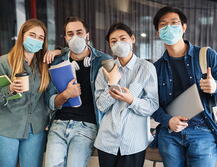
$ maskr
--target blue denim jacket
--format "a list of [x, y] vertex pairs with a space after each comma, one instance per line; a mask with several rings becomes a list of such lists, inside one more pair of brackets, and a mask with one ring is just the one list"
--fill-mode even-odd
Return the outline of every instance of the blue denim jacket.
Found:
[[[97, 123], [98, 124], [102, 117], [102, 114], [96, 107], [94, 95], [95, 89], [95, 80], [98, 73], [99, 69], [101, 66], [101, 62], [102, 60], [111, 59], [112, 57], [107, 54], [104, 53], [100, 51], [95, 49], [95, 48], [89, 46], [89, 48], [91, 52], [90, 56], [91, 58], [91, 63], [90, 76], [90, 80], [92, 92], [94, 102], [95, 112], [96, 119]], [[68, 60], [68, 54], [70, 50], [68, 49], [70, 48], [66, 48], [62, 56], [59, 56], [55, 57], [55, 58], [51, 65], [55, 65], [67, 60]], [[53, 88], [49, 90], [48, 95], [47, 94], [49, 101], [51, 110], [54, 110], [54, 98], [51, 98], [55, 96], [52, 96], [57, 94], [59, 94], [58, 93], [57, 89], [53, 86]]]
[[[165, 109], [168, 104], [173, 100], [172, 92], [173, 88], [173, 81], [171, 68], [169, 64], [169, 56], [166, 50], [165, 52], [161, 58], [156, 62], [154, 64], [156, 68], [158, 77], [159, 97], [160, 106], [159, 109], [151, 116], [156, 120], [154, 121], [160, 122], [161, 127], [168, 127], [168, 123], [170, 119], [172, 116], [166, 113]], [[217, 141], [217, 123], [215, 123], [213, 115], [209, 110], [209, 106], [208, 101], [212, 98], [216, 98], [217, 96], [217, 91], [211, 95], [202, 92], [200, 88], [199, 83], [202, 77], [202, 74], [199, 63], [199, 54], [200, 48], [196, 46], [193, 46], [190, 42], [186, 41], [185, 41], [188, 45], [189, 46], [188, 51], [184, 59], [185, 64], [192, 83], [196, 83], [198, 88], [200, 91], [201, 99], [205, 109], [202, 113], [202, 116], [206, 124], [210, 129], [215, 136]], [[208, 49], [207, 54], [207, 58], [208, 66], [211, 67], [213, 79], [217, 80], [217, 54], [214, 50], [210, 49]]]

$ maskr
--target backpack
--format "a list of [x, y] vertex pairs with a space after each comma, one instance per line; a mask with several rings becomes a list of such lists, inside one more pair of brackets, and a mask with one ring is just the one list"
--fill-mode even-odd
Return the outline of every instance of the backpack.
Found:
[[[200, 49], [199, 58], [199, 62], [202, 73], [202, 76], [205, 77], [207, 76], [207, 67], [208, 69], [207, 60], [207, 51], [209, 47], [203, 47]], [[217, 97], [215, 97], [209, 100], [209, 111], [212, 112], [216, 123], [217, 123]]]

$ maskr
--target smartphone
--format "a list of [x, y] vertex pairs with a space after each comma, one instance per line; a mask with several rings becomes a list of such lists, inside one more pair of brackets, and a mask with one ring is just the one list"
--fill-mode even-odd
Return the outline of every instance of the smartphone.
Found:
[[111, 85], [107, 85], [109, 86], [109, 90], [113, 91], [112, 90], [114, 89], [117, 90], [122, 93], [122, 90], [120, 86], [121, 85], [115, 84]]

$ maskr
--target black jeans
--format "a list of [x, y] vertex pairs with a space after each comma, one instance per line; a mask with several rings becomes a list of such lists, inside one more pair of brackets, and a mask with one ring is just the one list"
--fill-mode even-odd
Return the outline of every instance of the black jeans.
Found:
[[120, 150], [119, 150], [117, 155], [110, 154], [102, 151], [100, 150], [98, 150], [99, 161], [100, 167], [143, 167], [144, 163], [145, 155], [145, 150], [141, 152], [134, 154], [129, 155], [125, 155], [121, 156], [120, 154]]

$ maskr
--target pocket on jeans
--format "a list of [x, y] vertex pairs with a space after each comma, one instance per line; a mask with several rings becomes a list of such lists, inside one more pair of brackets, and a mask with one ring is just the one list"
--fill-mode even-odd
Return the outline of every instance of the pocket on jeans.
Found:
[[201, 130], [202, 131], [211, 133], [211, 131], [208, 127], [198, 126], [193, 127], [197, 130]]
[[64, 123], [64, 121], [58, 120], [54, 120], [52, 123], [51, 127], [49, 131], [52, 132], [52, 131], [55, 132], [61, 130], [64, 126], [65, 128]]
[[85, 122], [82, 121], [80, 125], [81, 127], [78, 133], [80, 134], [78, 135], [80, 135], [91, 140], [92, 143], [95, 139], [97, 134], [97, 129], [96, 125], [91, 123]]
[[92, 130], [97, 131], [97, 126], [95, 124], [82, 121], [81, 122], [82, 127], [91, 129]]
[[67, 121], [63, 121], [58, 119], [59, 120], [56, 120], [52, 121], [56, 124], [62, 124]]

